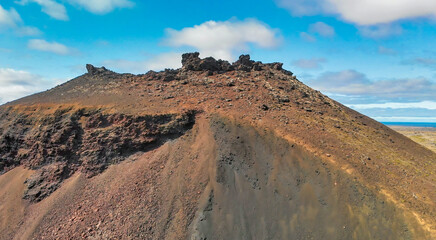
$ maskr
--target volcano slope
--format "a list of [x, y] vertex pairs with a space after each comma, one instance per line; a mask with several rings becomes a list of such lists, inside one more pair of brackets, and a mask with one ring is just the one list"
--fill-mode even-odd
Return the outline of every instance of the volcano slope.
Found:
[[0, 239], [314, 239], [436, 239], [436, 154], [379, 123], [348, 108], [301, 83], [279, 63], [264, 64], [250, 60], [249, 55], [243, 55], [233, 64], [211, 58], [200, 59], [198, 53], [183, 54], [181, 69], [136, 75], [115, 73], [106, 69], [87, 65], [88, 73], [50, 90], [0, 106]]

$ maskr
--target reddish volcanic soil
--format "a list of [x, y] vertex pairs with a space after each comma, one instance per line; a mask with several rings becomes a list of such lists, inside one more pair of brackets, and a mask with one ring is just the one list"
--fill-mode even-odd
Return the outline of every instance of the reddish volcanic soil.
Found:
[[385, 126], [338, 103], [299, 82], [291, 72], [282, 69], [280, 63], [265, 64], [252, 61], [245, 55], [233, 64], [210, 58], [200, 59], [197, 54], [184, 54], [181, 69], [147, 73], [142, 75], [120, 74], [88, 65], [88, 73], [50, 90], [0, 106], [0, 179], [0, 239], [298, 239], [436, 239], [436, 154]]

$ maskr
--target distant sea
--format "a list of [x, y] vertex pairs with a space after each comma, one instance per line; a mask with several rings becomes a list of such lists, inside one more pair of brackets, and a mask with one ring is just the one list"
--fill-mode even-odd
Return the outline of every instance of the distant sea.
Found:
[[380, 122], [382, 123], [389, 126], [399, 126], [416, 127], [432, 127], [436, 128], [436, 123], [432, 123], [418, 122]]

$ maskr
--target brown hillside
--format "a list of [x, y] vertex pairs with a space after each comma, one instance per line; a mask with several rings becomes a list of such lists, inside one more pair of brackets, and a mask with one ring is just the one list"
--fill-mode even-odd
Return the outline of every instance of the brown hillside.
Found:
[[279, 63], [266, 64], [252, 61], [246, 54], [233, 64], [212, 58], [200, 59], [198, 53], [183, 54], [183, 68], [139, 75], [121, 74], [87, 65], [88, 73], [50, 90], [0, 106], [0, 186], [0, 239], [303, 239], [436, 239], [436, 154], [385, 126], [338, 103], [301, 83]]

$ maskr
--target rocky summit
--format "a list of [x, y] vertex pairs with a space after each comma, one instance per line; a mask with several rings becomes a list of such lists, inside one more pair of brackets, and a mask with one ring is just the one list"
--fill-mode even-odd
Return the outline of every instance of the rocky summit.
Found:
[[209, 57], [201, 59], [198, 52], [182, 54], [182, 68], [142, 74], [120, 74], [101, 67], [86, 65], [87, 73], [47, 91], [32, 95], [0, 106], [0, 239], [260, 239], [436, 239], [436, 154], [385, 126], [335, 101], [302, 83], [280, 63], [265, 63], [251, 60], [249, 55], [243, 55], [234, 63]]

